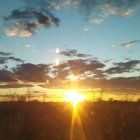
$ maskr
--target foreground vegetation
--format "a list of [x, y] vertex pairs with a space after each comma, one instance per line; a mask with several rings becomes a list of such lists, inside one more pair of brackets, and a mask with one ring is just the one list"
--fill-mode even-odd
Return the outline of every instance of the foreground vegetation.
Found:
[[[73, 107], [71, 103], [50, 103], [28, 102], [4, 102], [0, 104], [0, 140], [69, 140], [70, 138], [72, 117], [73, 111]], [[85, 134], [86, 140], [140, 140], [140, 102], [136, 102], [110, 101], [107, 102], [103, 101], [99, 101], [91, 103], [87, 102], [83, 103], [79, 103], [77, 107], [77, 113], [80, 117], [83, 129]], [[74, 131], [78, 131], [76, 129], [80, 128], [75, 126]], [[81, 139], [76, 139], [79, 140]]]

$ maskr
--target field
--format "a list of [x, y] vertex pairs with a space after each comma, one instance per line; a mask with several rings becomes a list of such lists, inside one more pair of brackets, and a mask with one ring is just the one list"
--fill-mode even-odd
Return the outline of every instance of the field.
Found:
[[0, 103], [0, 140], [140, 140], [140, 102], [115, 101], [99, 101], [95, 102], [89, 102], [79, 103], [76, 109], [74, 109], [71, 103], [51, 103], [28, 102], [6, 102]]

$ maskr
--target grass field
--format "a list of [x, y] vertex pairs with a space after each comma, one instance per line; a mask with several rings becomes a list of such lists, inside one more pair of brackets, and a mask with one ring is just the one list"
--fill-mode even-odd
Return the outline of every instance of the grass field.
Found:
[[0, 140], [140, 140], [140, 102], [106, 101], [99, 101], [95, 102], [89, 102], [79, 103], [74, 111], [72, 103], [49, 103], [29, 102], [23, 103], [25, 102], [6, 102], [0, 103]]

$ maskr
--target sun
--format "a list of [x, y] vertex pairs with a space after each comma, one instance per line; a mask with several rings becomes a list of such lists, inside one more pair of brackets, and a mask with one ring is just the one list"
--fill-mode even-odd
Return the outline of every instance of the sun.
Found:
[[77, 90], [73, 90], [69, 91], [64, 99], [64, 101], [68, 102], [72, 102], [73, 103], [73, 107], [76, 108], [77, 103], [80, 102], [84, 101], [86, 98], [86, 96], [78, 93]]

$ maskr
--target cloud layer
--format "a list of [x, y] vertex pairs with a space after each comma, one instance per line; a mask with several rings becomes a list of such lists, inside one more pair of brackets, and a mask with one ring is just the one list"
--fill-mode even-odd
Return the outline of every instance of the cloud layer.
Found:
[[[0, 72], [0, 82], [5, 82], [7, 83], [5, 87], [6, 88], [10, 88], [13, 86], [10, 83], [15, 83], [14, 86], [15, 88], [17, 82], [17, 87], [23, 86], [26, 87], [26, 85], [18, 85], [21, 83], [25, 83], [30, 86], [30, 83], [34, 83], [38, 84], [41, 83], [45, 83], [39, 86], [42, 86], [40, 87], [57, 88], [65, 88], [65, 87], [69, 88], [70, 86], [71, 81], [70, 77], [71, 75], [75, 75], [77, 80], [78, 86], [77, 88], [83, 87], [84, 88], [101, 88], [113, 90], [124, 90], [129, 88], [133, 88], [137, 90], [139, 90], [140, 88], [138, 83], [140, 82], [140, 78], [139, 76], [125, 77], [119, 77], [119, 76], [115, 78], [112, 76], [115, 74], [120, 74], [138, 72], [140, 71], [140, 60], [130, 60], [126, 62], [115, 63], [114, 62], [112, 67], [106, 69], [107, 65], [106, 64], [95, 59], [75, 59], [71, 60], [67, 60], [66, 62], [61, 62], [57, 67], [53, 64], [34, 64], [28, 63], [20, 64], [8, 70], [9, 69], [1, 69]], [[2, 83], [1, 88], [3, 87], [4, 88], [3, 84]]]

